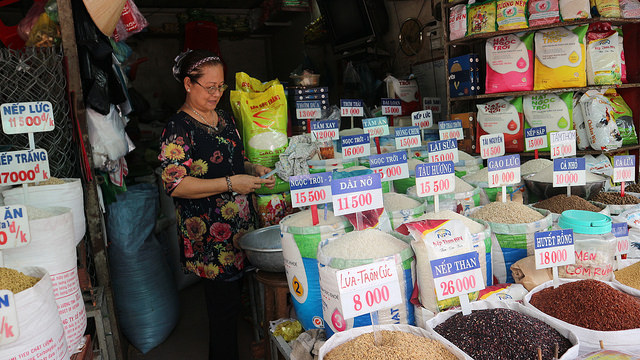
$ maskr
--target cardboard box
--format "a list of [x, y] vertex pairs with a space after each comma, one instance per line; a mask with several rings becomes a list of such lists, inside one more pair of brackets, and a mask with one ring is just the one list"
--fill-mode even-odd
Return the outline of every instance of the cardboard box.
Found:
[[458, 146], [459, 150], [472, 154], [479, 153], [476, 149], [476, 120], [477, 114], [474, 112], [468, 112], [466, 113], [451, 114], [448, 120], [460, 120], [462, 124], [464, 139], [458, 141]]

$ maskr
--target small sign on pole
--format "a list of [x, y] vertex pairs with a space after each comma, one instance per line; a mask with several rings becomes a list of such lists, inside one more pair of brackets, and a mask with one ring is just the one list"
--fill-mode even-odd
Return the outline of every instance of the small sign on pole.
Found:
[[361, 135], [343, 136], [342, 139], [342, 155], [343, 159], [346, 159], [369, 156], [371, 151], [370, 148], [370, 138], [369, 134], [359, 134]]
[[535, 232], [534, 237], [534, 249], [536, 269], [542, 269], [552, 267], [554, 289], [558, 287], [559, 283], [558, 267], [575, 263], [574, 238], [572, 229], [564, 229], [560, 230]]

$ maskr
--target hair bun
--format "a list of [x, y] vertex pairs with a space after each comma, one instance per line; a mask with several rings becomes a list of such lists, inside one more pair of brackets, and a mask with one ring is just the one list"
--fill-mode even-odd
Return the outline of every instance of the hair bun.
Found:
[[186, 51], [181, 53], [175, 57], [174, 62], [174, 64], [172, 68], [172, 72], [173, 76], [178, 82], [182, 82], [180, 71], [182, 61], [186, 56], [187, 55], [193, 51], [194, 50], [187, 49]]

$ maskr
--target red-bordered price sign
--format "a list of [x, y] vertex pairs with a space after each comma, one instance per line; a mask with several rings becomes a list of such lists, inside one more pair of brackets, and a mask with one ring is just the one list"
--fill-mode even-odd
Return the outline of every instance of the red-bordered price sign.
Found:
[[292, 205], [294, 207], [301, 207], [322, 204], [331, 202], [332, 197], [331, 188], [332, 172], [326, 172], [324, 173], [311, 174], [307, 175], [293, 176], [289, 177]]
[[381, 175], [382, 181], [386, 181], [397, 180], [407, 178], [410, 176], [408, 166], [407, 153], [402, 151], [393, 153], [374, 155], [369, 156], [370, 169]]
[[579, 186], [586, 184], [586, 162], [584, 158], [570, 158], [564, 159], [558, 158], [560, 159], [554, 159], [553, 167], [553, 187]]
[[447, 121], [439, 121], [438, 123], [440, 140], [454, 139], [459, 140], [463, 140], [464, 138], [462, 124], [461, 120], [451, 120]]
[[321, 114], [322, 108], [322, 104], [320, 100], [311, 100], [307, 101], [296, 101], [296, 115], [297, 119], [319, 119], [323, 116]]
[[362, 122], [364, 131], [372, 138], [382, 136], [389, 135], [389, 131], [388, 120], [385, 116], [381, 117], [363, 119]]
[[417, 126], [421, 129], [430, 128], [433, 124], [433, 115], [431, 110], [423, 110], [421, 111], [413, 112], [411, 116], [412, 120], [412, 125]]
[[343, 136], [341, 140], [342, 144], [342, 155], [343, 159], [355, 158], [362, 157], [366, 157], [370, 156], [370, 139], [369, 134], [359, 134], [361, 135]]
[[25, 206], [21, 205], [13, 205], [0, 208], [0, 213], [3, 217], [0, 221], [0, 250], [14, 248], [28, 245], [31, 240], [27, 210]]
[[38, 102], [7, 103], [0, 105], [0, 115], [2, 122], [3, 131], [7, 134], [14, 134], [34, 132], [44, 132], [53, 130], [55, 128], [52, 104], [47, 101], [36, 101]]
[[378, 209], [383, 207], [383, 200], [380, 175], [376, 174], [365, 175], [341, 179], [332, 179], [332, 201], [335, 215], [340, 216], [368, 210]]
[[429, 158], [429, 162], [434, 162], [451, 161], [455, 163], [459, 162], [459, 156], [457, 142], [455, 139], [446, 139], [448, 140], [432, 141], [427, 143], [428, 149]]
[[383, 98], [382, 100], [381, 98], [382, 111], [382, 115], [399, 116], [402, 112], [401, 101], [402, 100], [398, 99]]
[[396, 147], [398, 150], [411, 148], [421, 146], [421, 140], [420, 129], [416, 125], [411, 127], [401, 127], [395, 128], [395, 139]]
[[613, 181], [614, 183], [623, 182], [631, 182], [635, 181], [636, 177], [636, 167], [635, 156], [631, 155], [624, 155], [620, 156], [614, 156], [614, 168]]
[[551, 158], [554, 159], [564, 157], [568, 157], [575, 156], [577, 147], [576, 142], [576, 130], [571, 130], [569, 131], [564, 131], [554, 132], [550, 133], [550, 142]]
[[450, 193], [454, 191], [455, 187], [455, 171], [454, 164], [451, 160], [450, 161], [442, 162], [420, 164], [416, 166], [416, 187], [417, 195], [421, 197]]
[[8, 290], [0, 290], [0, 345], [6, 345], [15, 342], [20, 337], [20, 330], [18, 325], [17, 308], [14, 298], [14, 294]]
[[402, 303], [402, 297], [397, 274], [395, 260], [387, 260], [337, 271], [336, 276], [339, 288], [340, 298], [344, 320], [358, 316], [394, 306]]
[[568, 265], [575, 263], [574, 239], [572, 229], [559, 230], [540, 232], [535, 232], [534, 237], [535, 257], [536, 269], [540, 269]]
[[315, 140], [321, 141], [326, 140], [339, 140], [339, 124], [338, 120], [322, 120], [320, 121], [311, 121], [310, 124], [311, 129], [311, 133]]
[[0, 153], [0, 184], [5, 185], [15, 185], [43, 181], [49, 179], [49, 169], [48, 156], [46, 150], [39, 149], [29, 150], [8, 152]]
[[629, 253], [630, 247], [630, 243], [628, 233], [629, 235], [628, 223], [612, 223], [612, 234], [616, 237], [617, 241], [616, 249], [615, 254], [617, 256]]
[[505, 150], [504, 133], [499, 133], [497, 134], [489, 134], [480, 136], [480, 148], [481, 158], [485, 159], [502, 156], [505, 154]]
[[489, 187], [499, 187], [518, 183], [521, 181], [520, 156], [519, 154], [515, 154], [494, 158], [487, 159], [488, 169], [488, 183]]
[[363, 117], [364, 115], [363, 104], [362, 100], [358, 99], [340, 99], [341, 117]]
[[541, 149], [548, 147], [548, 140], [547, 135], [546, 126], [542, 126], [540, 127], [536, 127], [525, 129], [525, 151], [531, 151]]
[[472, 252], [430, 261], [430, 264], [435, 284], [436, 295], [439, 301], [481, 290], [485, 288], [482, 272], [480, 267], [479, 256], [477, 252], [473, 251]]

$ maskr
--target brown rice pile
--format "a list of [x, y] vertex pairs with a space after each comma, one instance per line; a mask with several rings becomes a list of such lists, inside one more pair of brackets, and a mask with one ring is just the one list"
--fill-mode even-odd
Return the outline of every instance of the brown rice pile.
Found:
[[41, 279], [26, 275], [16, 270], [8, 268], [0, 267], [0, 290], [9, 290], [15, 294], [32, 287]]

